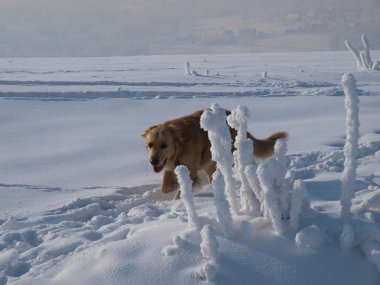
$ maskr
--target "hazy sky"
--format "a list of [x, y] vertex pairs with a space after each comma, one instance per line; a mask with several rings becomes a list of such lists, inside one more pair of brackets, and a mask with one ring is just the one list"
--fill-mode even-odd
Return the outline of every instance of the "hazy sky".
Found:
[[228, 0], [40, 0], [0, 0], [0, 57], [97, 56], [151, 54], [276, 51], [325, 50], [343, 49], [343, 39], [348, 39], [357, 44], [361, 33], [366, 33], [372, 47], [380, 50], [380, 0]]

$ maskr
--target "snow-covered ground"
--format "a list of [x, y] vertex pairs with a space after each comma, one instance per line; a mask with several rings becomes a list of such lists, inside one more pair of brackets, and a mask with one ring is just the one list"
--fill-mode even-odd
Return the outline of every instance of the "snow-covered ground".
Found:
[[[314, 53], [166, 56], [100, 58], [0, 59], [0, 284], [205, 284], [213, 282], [217, 284], [380, 284], [380, 269], [370, 262], [380, 264], [380, 202], [376, 192], [380, 186], [380, 71], [356, 71], [355, 61], [348, 52], [321, 52]], [[219, 245], [213, 281], [201, 279], [200, 268], [205, 265], [200, 246], [201, 236], [195, 229], [188, 226], [185, 207], [181, 201], [172, 201], [173, 195], [159, 193], [160, 176], [154, 173], [148, 163], [142, 133], [147, 126], [210, 106], [214, 102], [230, 110], [242, 105], [247, 106], [251, 115], [248, 120], [248, 130], [260, 139], [279, 129], [289, 132], [288, 151], [289, 169], [305, 183], [311, 208], [300, 215], [298, 241], [309, 234], [315, 236], [314, 243], [305, 248], [296, 245], [296, 231], [289, 228], [279, 236], [267, 222], [260, 223], [244, 216], [233, 216], [234, 236], [226, 238], [218, 231], [214, 232]], [[342, 250], [339, 243], [344, 224], [340, 220], [341, 177], [344, 166], [345, 121], [344, 94], [340, 82], [344, 72], [351, 72], [356, 77], [360, 100], [360, 132], [357, 176], [354, 186], [356, 195], [353, 201], [355, 234], [355, 243], [352, 249]], [[200, 193], [195, 193], [195, 206], [201, 225], [209, 224], [216, 227], [217, 216], [211, 187], [206, 185]], [[185, 75], [185, 62], [199, 75]], [[372, 251], [371, 258], [366, 258], [364, 254], [369, 247]], [[380, 51], [373, 51], [372, 58], [380, 58]], [[368, 239], [373, 246], [358, 246]]]

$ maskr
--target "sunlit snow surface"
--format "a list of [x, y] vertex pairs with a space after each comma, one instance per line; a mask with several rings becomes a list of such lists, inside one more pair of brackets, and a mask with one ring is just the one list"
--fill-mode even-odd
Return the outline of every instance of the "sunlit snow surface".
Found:
[[[289, 166], [299, 179], [304, 179], [311, 205], [311, 211], [300, 215], [299, 228], [307, 230], [315, 224], [323, 237], [316, 247], [300, 248], [296, 246], [295, 233], [290, 230], [283, 236], [275, 235], [269, 224], [257, 226], [250, 236], [237, 231], [235, 237], [227, 239], [217, 232], [220, 253], [214, 283], [222, 284], [380, 284], [380, 271], [366, 259], [359, 246], [347, 251], [340, 250], [339, 239], [343, 226], [339, 220], [340, 179], [344, 161], [345, 116], [343, 90], [339, 84], [343, 73], [352, 72], [356, 79], [360, 98], [360, 136], [358, 154], [358, 173], [355, 185], [356, 196], [353, 202], [356, 226], [380, 225], [380, 203], [376, 192], [380, 187], [380, 72], [370, 71], [357, 72], [354, 60], [348, 52], [313, 53], [167, 56], [104, 58], [8, 59], [0, 60], [0, 284], [208, 284], [197, 276], [196, 271], [202, 264], [199, 235], [187, 226], [187, 215], [181, 202], [172, 201], [173, 196], [159, 193], [160, 178], [148, 165], [142, 133], [148, 126], [210, 106], [214, 102], [230, 110], [242, 104], [251, 110], [247, 129], [260, 139], [280, 129], [289, 132], [288, 149]], [[216, 212], [210, 187], [206, 185], [201, 193], [195, 194], [195, 205], [202, 224], [215, 224]], [[186, 75], [185, 62], [199, 75]], [[372, 58], [380, 58], [380, 52], [373, 51]], [[239, 219], [235, 218], [234, 227], [239, 230]]]

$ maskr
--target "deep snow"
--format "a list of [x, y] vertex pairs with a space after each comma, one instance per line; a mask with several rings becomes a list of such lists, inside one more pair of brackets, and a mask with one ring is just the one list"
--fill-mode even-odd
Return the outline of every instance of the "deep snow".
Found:
[[[141, 134], [147, 126], [210, 106], [214, 102], [231, 110], [242, 104], [249, 108], [248, 130], [258, 137], [267, 137], [272, 131], [284, 130], [291, 134], [287, 142], [289, 167], [305, 184], [311, 209], [300, 214], [298, 224], [301, 233], [287, 229], [283, 236], [276, 234], [269, 222], [233, 215], [234, 236], [229, 238], [216, 231], [219, 253], [214, 271], [216, 284], [380, 284], [380, 272], [365, 256], [376, 263], [377, 257], [371, 254], [378, 244], [380, 199], [378, 192], [380, 185], [380, 71], [356, 71], [355, 62], [348, 52], [260, 54], [66, 59], [0, 59], [0, 267], [0, 284], [189, 284], [208, 283], [201, 279], [200, 268], [206, 264], [200, 248], [201, 236], [197, 230], [187, 226], [187, 215], [183, 203], [159, 192], [160, 176], [153, 173], [148, 164]], [[357, 176], [354, 186], [356, 195], [353, 201], [354, 225], [359, 229], [352, 249], [341, 250], [343, 224], [340, 220], [340, 180], [344, 166], [345, 120], [343, 89], [339, 84], [343, 72], [352, 72], [356, 78], [360, 97], [360, 133]], [[201, 193], [195, 193], [194, 202], [201, 226], [208, 224], [216, 226], [217, 215], [211, 186], [205, 186]], [[188, 61], [200, 76], [187, 75], [184, 66]], [[369, 239], [370, 232], [374, 237], [361, 248], [358, 242]], [[379, 58], [379, 52], [372, 52], [374, 58]], [[351, 236], [345, 226], [347, 241]]]

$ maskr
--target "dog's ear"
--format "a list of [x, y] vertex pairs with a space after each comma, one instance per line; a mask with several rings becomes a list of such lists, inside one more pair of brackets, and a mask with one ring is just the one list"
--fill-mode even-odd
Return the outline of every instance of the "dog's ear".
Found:
[[174, 135], [178, 140], [182, 144], [187, 142], [188, 141], [188, 137], [187, 133], [183, 124], [179, 122], [174, 122], [170, 124], [169, 127], [172, 131]]
[[158, 127], [156, 126], [158, 125], [154, 125], [146, 129], [142, 135], [143, 138], [146, 138], [147, 134], [152, 130]]

